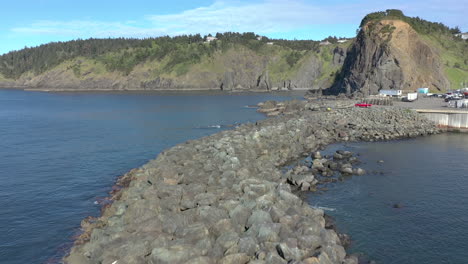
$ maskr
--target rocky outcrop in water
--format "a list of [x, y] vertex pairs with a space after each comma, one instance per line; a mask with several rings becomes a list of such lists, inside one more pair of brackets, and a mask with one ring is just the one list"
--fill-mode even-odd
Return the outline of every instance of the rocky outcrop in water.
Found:
[[421, 87], [427, 87], [441, 91], [449, 88], [450, 84], [444, 72], [441, 58], [437, 50], [420, 37], [416, 31], [407, 23], [399, 20], [382, 20], [380, 21], [371, 21], [362, 28], [346, 57], [341, 73], [333, 85], [327, 92], [332, 94], [343, 93], [377, 94], [380, 89], [389, 89], [413, 91]]
[[[282, 174], [281, 167], [336, 141], [377, 140], [386, 140], [424, 135], [439, 132], [434, 125], [413, 111], [380, 108], [372, 109], [348, 108], [329, 111], [316, 111], [304, 110], [246, 125], [178, 145], [163, 152], [155, 159], [123, 176], [118, 183], [123, 188], [112, 193], [112, 204], [104, 208], [102, 216], [96, 219], [90, 218], [82, 222], [83, 233], [77, 240], [69, 255], [65, 259], [66, 263], [277, 263], [356, 263], [356, 257], [347, 257], [340, 237], [327, 225], [322, 210], [312, 208], [293, 193], [290, 183], [292, 175]], [[328, 162], [315, 155], [315, 168], [318, 172]], [[304, 179], [309, 188], [317, 182]], [[343, 171], [354, 173], [353, 169], [342, 167]], [[343, 157], [348, 153], [337, 153]]]

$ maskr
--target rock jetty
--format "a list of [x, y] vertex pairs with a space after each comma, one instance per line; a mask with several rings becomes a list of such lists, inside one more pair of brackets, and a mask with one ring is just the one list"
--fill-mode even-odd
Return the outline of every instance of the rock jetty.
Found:
[[[119, 189], [112, 192], [111, 198], [114, 202], [103, 208], [102, 217], [83, 220], [82, 224], [83, 232], [76, 241], [69, 255], [64, 259], [65, 263], [95, 263], [112, 264], [135, 263], [221, 263], [225, 264], [264, 263], [324, 263], [357, 263], [356, 256], [347, 256], [342, 242], [336, 232], [327, 225], [323, 211], [311, 207], [295, 194], [293, 184], [307, 191], [317, 183], [313, 174], [303, 178], [283, 173], [282, 167], [311, 154], [314, 171], [326, 171], [323, 167], [326, 162], [316, 151], [332, 143], [342, 141], [365, 141], [388, 140], [438, 133], [438, 129], [430, 122], [413, 111], [391, 108], [360, 109], [356, 108], [318, 110], [312, 111], [305, 108], [286, 115], [281, 115], [252, 124], [247, 124], [203, 138], [186, 142], [164, 151], [155, 159], [121, 177], [118, 182]], [[348, 167], [341, 167], [344, 173], [364, 173]], [[336, 153], [335, 161], [349, 153]], [[301, 175], [301, 171], [296, 171], [294, 175]]]

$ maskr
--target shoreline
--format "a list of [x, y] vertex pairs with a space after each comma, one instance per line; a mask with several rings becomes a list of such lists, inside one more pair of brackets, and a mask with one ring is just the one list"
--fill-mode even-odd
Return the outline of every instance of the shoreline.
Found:
[[175, 93], [182, 92], [210, 92], [231, 93], [235, 94], [240, 93], [284, 93], [293, 92], [304, 93], [313, 88], [309, 88], [283, 89], [269, 90], [261, 89], [244, 89], [222, 90], [219, 88], [180, 88], [158, 89], [97, 89], [87, 88], [83, 89], [73, 88], [33, 88], [26, 86], [1, 86], [0, 90], [21, 90], [31, 92], [37, 92], [60, 93], [72, 93], [76, 92], [85, 93], [130, 93], [134, 92], [139, 93], [166, 93], [171, 92]]
[[116, 181], [119, 188], [111, 193], [112, 204], [104, 206], [101, 217], [82, 221], [83, 234], [76, 240], [70, 254], [64, 259], [68, 263], [120, 262], [149, 263], [245, 263], [252, 261], [263, 262], [296, 260], [308, 263], [353, 263], [354, 259], [348, 257], [336, 233], [326, 228], [323, 210], [312, 208], [295, 194], [279, 169], [282, 165], [333, 143], [344, 141], [369, 141], [397, 139], [438, 133], [439, 131], [433, 124], [412, 111], [397, 109], [359, 109], [353, 108], [333, 111], [299, 111], [290, 115], [267, 119], [253, 124], [247, 124], [203, 138], [186, 142], [164, 151], [154, 160], [139, 168], [131, 170]]

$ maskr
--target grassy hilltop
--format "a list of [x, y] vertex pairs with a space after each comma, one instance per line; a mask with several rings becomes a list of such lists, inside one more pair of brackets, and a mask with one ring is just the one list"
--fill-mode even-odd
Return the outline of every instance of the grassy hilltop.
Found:
[[465, 85], [468, 86], [468, 42], [455, 35], [460, 32], [458, 28], [450, 28], [440, 23], [429, 22], [419, 18], [406, 17], [400, 10], [388, 10], [384, 12], [371, 13], [364, 18], [360, 25], [360, 30], [355, 42], [350, 48], [344, 65], [338, 77], [329, 92], [334, 93], [344, 92], [351, 93], [376, 94], [381, 89], [399, 89], [409, 91], [422, 87], [429, 87], [432, 92], [441, 92], [451, 89], [458, 89]]

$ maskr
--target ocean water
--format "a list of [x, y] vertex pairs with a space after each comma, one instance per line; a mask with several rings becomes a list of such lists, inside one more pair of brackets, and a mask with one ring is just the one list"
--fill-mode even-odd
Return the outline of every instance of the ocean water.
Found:
[[[350, 251], [356, 253], [362, 253], [378, 263], [393, 264], [410, 264], [433, 263], [468, 264], [468, 134], [443, 134], [406, 140], [376, 143], [354, 143], [346, 145], [339, 144], [330, 146], [326, 150], [329, 154], [337, 149], [347, 149], [360, 155], [359, 159], [364, 162], [360, 166], [370, 173], [363, 176], [354, 176], [345, 181], [326, 185], [329, 190], [321, 194], [308, 194], [307, 201], [313, 206], [330, 208], [326, 212], [335, 218], [339, 230], [350, 235], [353, 241]], [[392, 208], [397, 202], [403, 208]], [[381, 159], [385, 163], [377, 163]]]
[[[271, 99], [280, 100], [294, 98], [298, 95], [194, 93], [177, 94], [133, 93], [61, 93], [57, 94], [4, 90], [0, 90], [0, 263], [57, 263], [72, 243], [72, 237], [78, 233], [80, 221], [90, 215], [99, 216], [100, 205], [94, 203], [107, 194], [117, 177], [155, 157], [161, 151], [183, 141], [209, 135], [237, 123], [254, 122], [265, 117], [245, 106]], [[359, 252], [380, 263], [468, 263], [468, 246], [465, 240], [468, 233], [468, 134], [444, 134], [416, 139], [379, 143], [357, 143], [329, 146], [328, 152], [344, 148], [360, 154], [361, 167], [372, 173], [327, 186], [329, 190], [320, 195], [311, 194], [306, 198], [311, 205], [331, 208], [326, 212], [335, 217], [340, 231], [350, 234], [353, 240], [351, 252]], [[402, 204], [403, 208], [392, 208], [395, 203]]]
[[294, 94], [245, 94], [205, 93], [55, 93], [27, 92], [15, 90], [0, 90], [0, 263], [11, 264], [40, 263], [57, 263], [72, 243], [72, 238], [79, 230], [80, 221], [88, 216], [99, 216], [100, 206], [95, 201], [106, 196], [117, 177], [134, 168], [142, 165], [165, 149], [187, 140], [209, 135], [238, 123], [254, 122], [265, 117], [247, 106], [266, 100], [283, 100], [301, 97]]

